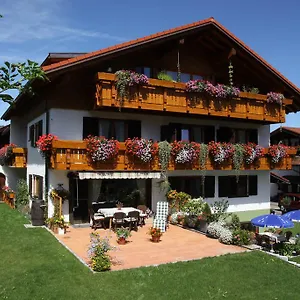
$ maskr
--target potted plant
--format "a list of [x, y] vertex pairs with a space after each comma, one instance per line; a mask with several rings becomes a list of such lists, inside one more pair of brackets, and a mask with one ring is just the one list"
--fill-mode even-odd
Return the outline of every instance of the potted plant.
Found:
[[151, 241], [157, 243], [159, 242], [162, 235], [162, 233], [160, 229], [158, 228], [151, 227], [149, 231], [149, 233], [151, 236]]
[[56, 222], [58, 229], [58, 234], [60, 235], [64, 235], [66, 232], [67, 225], [66, 224], [63, 216], [59, 217], [57, 220], [56, 218]]
[[125, 245], [127, 241], [127, 238], [131, 236], [130, 230], [122, 227], [123, 228], [120, 228], [116, 230], [117, 240], [118, 244], [123, 245]]
[[117, 209], [120, 210], [122, 209], [123, 205], [123, 203], [119, 201], [118, 201], [116, 205]]

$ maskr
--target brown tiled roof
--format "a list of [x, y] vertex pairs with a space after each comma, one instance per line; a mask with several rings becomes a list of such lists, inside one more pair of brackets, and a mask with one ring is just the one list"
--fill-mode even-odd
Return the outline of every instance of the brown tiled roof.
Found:
[[300, 135], [300, 127], [287, 127], [283, 126], [282, 129], [284, 129], [284, 130], [292, 132], [296, 134]]
[[141, 38], [130, 41], [106, 48], [96, 51], [81, 55], [59, 62], [43, 67], [44, 72], [50, 72], [66, 67], [96, 58], [101, 55], [110, 53], [117, 50], [121, 50], [131, 46], [136, 46], [142, 43], [150, 42], [156, 39], [165, 37], [169, 35], [179, 33], [188, 30], [194, 29], [200, 26], [212, 24], [214, 25], [247, 51], [259, 61], [263, 64], [284, 81], [288, 84], [300, 94], [300, 89], [291, 82], [278, 71], [269, 64], [261, 57], [254, 51], [246, 45], [239, 39], [218, 22], [212, 17], [207, 19], [196, 22], [164, 31]]

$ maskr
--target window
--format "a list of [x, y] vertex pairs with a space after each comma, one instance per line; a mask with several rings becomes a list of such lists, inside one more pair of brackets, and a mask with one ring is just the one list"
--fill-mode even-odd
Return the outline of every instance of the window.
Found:
[[257, 195], [257, 178], [256, 174], [255, 176], [239, 176], [238, 182], [236, 176], [220, 176], [218, 177], [219, 183], [219, 197], [226, 197], [231, 198], [246, 197], [254, 195]]
[[257, 129], [240, 129], [225, 127], [220, 127], [217, 131], [217, 141], [220, 142], [242, 143], [246, 143], [250, 142], [258, 144], [258, 133]]
[[29, 193], [31, 198], [36, 199], [42, 200], [43, 198], [43, 177], [38, 175], [29, 175]]
[[41, 135], [42, 137], [43, 131], [43, 122], [41, 119], [39, 122], [35, 123], [29, 127], [29, 139], [31, 147], [36, 147], [36, 143], [38, 140]]
[[83, 117], [83, 138], [85, 138], [89, 135], [98, 136], [102, 136], [108, 138], [114, 138], [123, 143], [127, 138], [141, 137], [141, 121], [129, 120], [101, 119], [97, 118]]
[[147, 76], [149, 79], [151, 76], [151, 68], [149, 67], [139, 67], [135, 68], [135, 71], [138, 73], [143, 74]]
[[205, 178], [204, 187], [202, 184], [202, 177], [196, 176], [198, 177], [195, 176], [191, 177], [169, 177], [169, 181], [171, 185], [171, 188], [174, 189], [179, 192], [183, 192], [187, 193], [193, 197], [193, 198], [197, 198], [201, 196], [204, 198], [208, 198], [216, 196], [215, 195], [215, 177], [213, 176], [206, 176]]
[[181, 124], [170, 123], [169, 125], [165, 125], [161, 126], [161, 139], [162, 141], [167, 140], [165, 141], [171, 142], [175, 140], [187, 140], [196, 142], [200, 143], [204, 143], [208, 144], [211, 141], [215, 140], [215, 130], [214, 126], [201, 126]]

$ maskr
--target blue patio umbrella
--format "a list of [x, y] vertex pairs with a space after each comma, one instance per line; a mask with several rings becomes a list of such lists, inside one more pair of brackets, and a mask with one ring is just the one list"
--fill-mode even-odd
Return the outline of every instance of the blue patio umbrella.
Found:
[[300, 210], [295, 210], [284, 214], [284, 215], [281, 216], [284, 218], [290, 220], [294, 222], [300, 222]]
[[294, 227], [294, 226], [293, 222], [286, 218], [284, 218], [281, 216], [274, 214], [276, 213], [270, 213], [272, 214], [267, 214], [256, 217], [251, 220], [251, 222], [254, 226], [263, 227], [282, 228], [290, 228]]

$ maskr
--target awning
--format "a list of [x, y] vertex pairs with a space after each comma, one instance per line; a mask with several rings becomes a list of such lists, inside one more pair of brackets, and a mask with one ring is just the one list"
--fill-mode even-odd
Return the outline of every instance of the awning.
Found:
[[[279, 181], [283, 183], [290, 184], [290, 181], [286, 178], [274, 173], [275, 172], [270, 172], [271, 178], [271, 182], [272, 182], [272, 178], [274, 178], [275, 181]], [[275, 182], [273, 182], [273, 183], [277, 183]]]
[[130, 172], [126, 171], [120, 172], [116, 172], [110, 171], [112, 172], [79, 172], [79, 178], [80, 180], [89, 179], [160, 179], [161, 177], [161, 173], [159, 172]]

